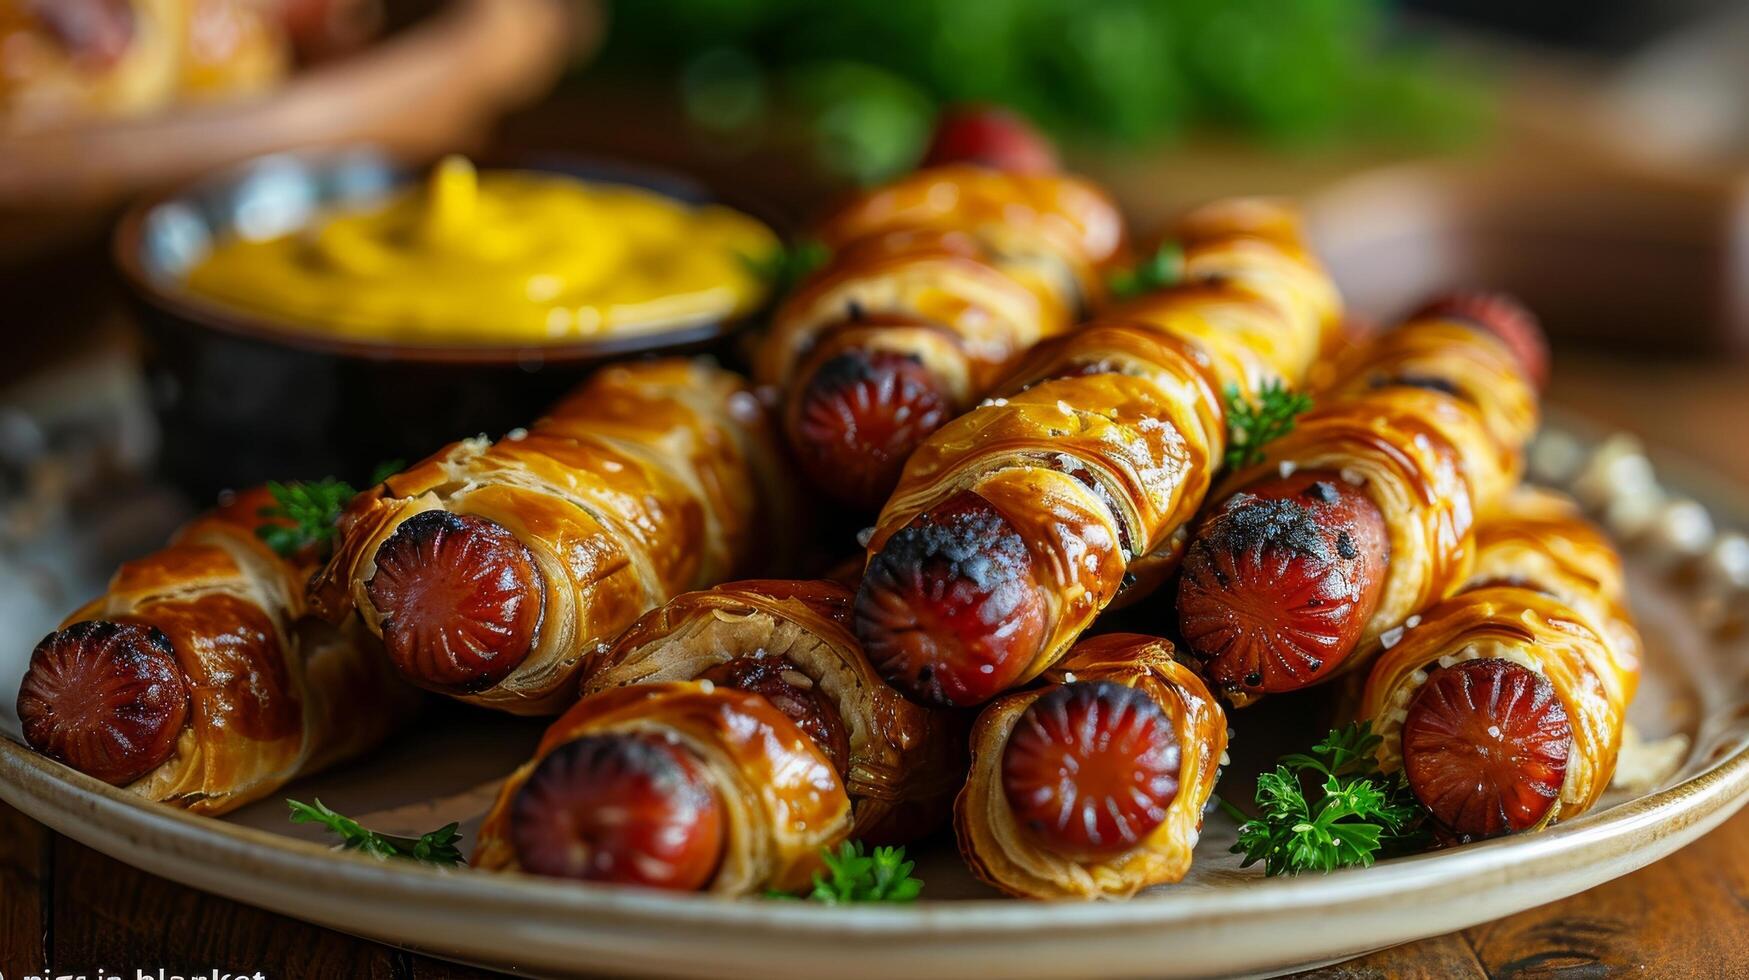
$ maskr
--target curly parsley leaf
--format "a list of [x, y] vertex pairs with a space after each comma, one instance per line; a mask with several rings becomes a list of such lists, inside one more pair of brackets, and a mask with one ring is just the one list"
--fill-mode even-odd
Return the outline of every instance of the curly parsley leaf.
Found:
[[292, 557], [312, 548], [324, 555], [332, 546], [338, 519], [343, 507], [357, 492], [344, 481], [329, 479], [283, 483], [271, 481], [266, 485], [275, 503], [258, 510], [258, 516], [275, 522], [256, 527], [256, 535], [281, 556]]
[[[869, 852], [861, 842], [842, 842], [836, 853], [828, 849], [821, 849], [826, 871], [814, 875], [812, 890], [804, 898], [827, 904], [888, 903], [909, 903], [919, 896], [924, 882], [911, 876], [915, 863], [906, 859], [905, 847], [876, 847]], [[769, 893], [770, 898], [797, 898], [786, 893]]]
[[1168, 241], [1162, 243], [1152, 254], [1132, 267], [1115, 272], [1108, 281], [1108, 288], [1115, 298], [1128, 299], [1171, 286], [1179, 282], [1183, 275], [1184, 255], [1182, 248], [1176, 242]]
[[1230, 469], [1251, 465], [1262, 460], [1264, 445], [1292, 431], [1297, 418], [1312, 407], [1312, 397], [1302, 392], [1289, 391], [1279, 379], [1265, 383], [1260, 389], [1255, 403], [1246, 400], [1236, 384], [1229, 384], [1225, 392], [1228, 423], [1228, 442], [1224, 459], [1225, 465]]
[[1380, 774], [1373, 753], [1380, 740], [1367, 721], [1335, 729], [1308, 754], [1284, 755], [1273, 772], [1259, 774], [1255, 799], [1260, 816], [1249, 818], [1226, 800], [1219, 800], [1223, 810], [1242, 825], [1232, 852], [1244, 855], [1243, 867], [1262, 861], [1267, 876], [1370, 866], [1378, 856], [1391, 856], [1419, 849], [1426, 843], [1425, 815], [1400, 773]]
[[[318, 559], [325, 558], [332, 548], [337, 532], [338, 519], [347, 502], [359, 492], [351, 484], [332, 478], [313, 481], [267, 482], [274, 503], [258, 510], [258, 516], [273, 522], [256, 528], [256, 535], [278, 554], [290, 558], [312, 550]], [[405, 468], [404, 460], [394, 459], [381, 462], [373, 469], [367, 486], [377, 486]]]
[[328, 808], [317, 798], [312, 805], [288, 799], [291, 821], [295, 823], [318, 823], [340, 838], [340, 849], [356, 850], [380, 859], [396, 858], [409, 859], [439, 866], [457, 866], [464, 862], [457, 844], [460, 839], [457, 823], [452, 823], [416, 838], [399, 837], [377, 833]]

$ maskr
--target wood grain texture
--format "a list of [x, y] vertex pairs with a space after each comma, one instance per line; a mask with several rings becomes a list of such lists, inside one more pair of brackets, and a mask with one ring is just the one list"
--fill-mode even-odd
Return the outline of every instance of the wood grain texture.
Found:
[[1473, 949], [1462, 934], [1450, 934], [1377, 952], [1368, 956], [1296, 976], [1321, 980], [1447, 980], [1488, 977], [1487, 972]]
[[1515, 978], [1558, 977], [1567, 980], [1634, 974], [1645, 976], [1749, 976], [1749, 889], [1749, 811], [1743, 811], [1699, 841], [1663, 861], [1573, 897], [1458, 933], [1386, 950], [1343, 964], [1296, 975], [1317, 980], [1365, 980], [1414, 976]]
[[406, 975], [403, 953], [185, 887], [145, 874], [58, 835], [53, 845], [53, 883], [47, 914], [53, 924], [50, 963], [58, 973], [111, 969], [130, 977], [140, 968], [189, 973], [212, 971], [262, 973], [269, 977], [351, 977], [387, 980]]
[[28, 969], [41, 969], [48, 955], [51, 939], [49, 913], [53, 834], [8, 806], [0, 804], [0, 976], [19, 976]]

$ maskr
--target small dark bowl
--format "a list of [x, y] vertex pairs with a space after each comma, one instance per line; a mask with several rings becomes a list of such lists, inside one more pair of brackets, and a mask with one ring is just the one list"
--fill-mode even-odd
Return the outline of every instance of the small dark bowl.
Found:
[[[661, 351], [675, 353], [718, 349], [746, 319], [678, 323], [671, 329], [539, 346], [373, 342], [329, 336], [198, 295], [184, 287], [184, 275], [214, 242], [245, 225], [292, 232], [328, 207], [375, 199], [407, 181], [415, 171], [373, 148], [355, 148], [268, 156], [133, 206], [114, 233], [114, 256], [148, 341], [148, 367], [163, 429], [162, 469], [167, 477], [202, 500], [221, 489], [268, 480], [336, 476], [360, 483], [383, 460], [419, 458], [456, 439], [479, 433], [496, 434], [530, 422], [568, 387], [604, 361]], [[723, 201], [688, 177], [601, 160], [517, 160], [514, 166], [638, 186], [690, 203]]]

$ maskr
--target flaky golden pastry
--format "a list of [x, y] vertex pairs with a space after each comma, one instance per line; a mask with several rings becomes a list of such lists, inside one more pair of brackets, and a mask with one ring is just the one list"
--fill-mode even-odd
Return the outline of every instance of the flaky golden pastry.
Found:
[[255, 535], [273, 498], [259, 487], [192, 521], [162, 550], [121, 566], [104, 594], [79, 610], [38, 646], [20, 693], [19, 708], [32, 747], [144, 797], [207, 814], [221, 814], [271, 794], [292, 780], [371, 748], [409, 716], [418, 695], [393, 677], [371, 636], [358, 629], [332, 627], [304, 616], [304, 587], [314, 564], [280, 557]]
[[548, 729], [532, 759], [510, 776], [482, 824], [472, 865], [494, 871], [524, 871], [514, 840], [513, 811], [516, 798], [544, 758], [579, 739], [607, 735], [655, 735], [701, 761], [704, 774], [726, 813], [726, 835], [720, 859], [704, 890], [724, 896], [755, 894], [768, 890], [792, 891], [806, 886], [821, 867], [821, 851], [845, 838], [851, 828], [851, 805], [836, 772], [811, 739], [761, 696], [700, 682], [660, 682], [610, 689], [582, 699]]
[[853, 836], [871, 844], [906, 842], [939, 826], [964, 776], [963, 729], [951, 716], [912, 704], [878, 678], [849, 629], [852, 592], [838, 582], [753, 579], [682, 595], [639, 619], [592, 665], [583, 678], [583, 695], [631, 684], [712, 678], [719, 687], [740, 684], [790, 710], [806, 732], [820, 731], [819, 741], [844, 743], [844, 757], [839, 767], [855, 811]]
[[[977, 877], [1015, 896], [1040, 899], [1123, 899], [1148, 886], [1179, 881], [1188, 871], [1201, 828], [1204, 810], [1219, 774], [1227, 743], [1227, 719], [1197, 674], [1176, 661], [1169, 641], [1131, 634], [1107, 634], [1083, 640], [1069, 655], [1043, 675], [1042, 685], [1005, 695], [986, 706], [972, 730], [972, 772], [954, 807], [960, 851]], [[1162, 822], [1131, 848], [1094, 860], [1065, 855], [1034, 839], [1015, 815], [1003, 786], [1003, 760], [1016, 725], [1029, 706], [1063, 685], [1111, 682], [1141, 691], [1169, 718], [1179, 751], [1178, 787]]]
[[904, 459], [919, 440], [980, 397], [1035, 343], [1064, 332], [1105, 295], [1104, 279], [1123, 251], [1124, 231], [1117, 209], [1105, 195], [1080, 178], [1056, 173], [1012, 173], [966, 163], [926, 168], [854, 197], [818, 229], [818, 237], [831, 252], [828, 262], [785, 299], [755, 355], [756, 378], [782, 392], [784, 430], [809, 481], [849, 505], [872, 512], [890, 490]]
[[1382, 769], [1394, 771], [1403, 765], [1402, 729], [1411, 704], [1432, 673], [1477, 659], [1498, 659], [1527, 668], [1548, 681], [1562, 708], [1571, 743], [1558, 798], [1534, 826], [1573, 817], [1590, 808], [1609, 785], [1620, 746], [1626, 708], [1637, 688], [1641, 642], [1625, 609], [1619, 558], [1604, 535], [1581, 517], [1573, 503], [1546, 490], [1524, 490], [1510, 496], [1480, 528], [1476, 569], [1465, 590], [1428, 610], [1377, 660], [1368, 676], [1359, 713], [1384, 737], [1379, 752]]
[[1362, 629], [1355, 653], [1336, 667], [1334, 674], [1365, 666], [1377, 650], [1379, 636], [1463, 585], [1475, 561], [1475, 522], [1497, 505], [1521, 478], [1524, 451], [1537, 426], [1536, 397], [1523, 368], [1499, 339], [1473, 326], [1435, 317], [1408, 322], [1356, 351], [1336, 384], [1317, 393], [1314, 409], [1299, 419], [1292, 432], [1264, 446], [1262, 461], [1227, 478], [1216, 491], [1221, 500], [1256, 483], [1300, 471], [1327, 471], [1358, 487], [1378, 507], [1389, 537], [1389, 558], [1382, 595]]
[[355, 499], [342, 516], [336, 555], [312, 586], [312, 607], [335, 623], [356, 612], [410, 679], [455, 698], [519, 714], [555, 713], [574, 698], [578, 667], [644, 612], [678, 595], [769, 564], [798, 524], [763, 409], [742, 378], [702, 361], [670, 359], [613, 366], [597, 373], [532, 426], [492, 443], [480, 438], [456, 443]]
[[[882, 564], [881, 553], [900, 535], [900, 550], [912, 549], [936, 510], [969, 493], [994, 510], [1024, 549], [1028, 589], [1042, 604], [1040, 640], [1010, 654], [1025, 661], [996, 668], [997, 684], [1023, 684], [1059, 659], [1134, 573], [1170, 562], [1221, 461], [1226, 445], [1226, 393], [1253, 400], [1266, 382], [1293, 384], [1305, 375], [1336, 331], [1341, 304], [1330, 281], [1302, 244], [1293, 210], [1272, 202], [1236, 201], [1214, 204], [1186, 218], [1178, 238], [1184, 256], [1181, 282], [1117, 308], [1078, 332], [1041, 346], [991, 398], [937, 431], [913, 453], [867, 544], [873, 571], [903, 580], [910, 572]], [[879, 662], [878, 635], [885, 625], [872, 623], [863, 638]], [[972, 682], [963, 694], [942, 694], [957, 703], [977, 703]], [[941, 677], [941, 664], [930, 664], [928, 687]], [[894, 668], [888, 678], [913, 671]]]

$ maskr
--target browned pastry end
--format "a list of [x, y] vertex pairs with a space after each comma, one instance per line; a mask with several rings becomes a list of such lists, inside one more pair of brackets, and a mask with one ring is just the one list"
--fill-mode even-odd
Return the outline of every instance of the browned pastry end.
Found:
[[425, 685], [466, 691], [490, 685], [513, 671], [531, 652], [542, 615], [544, 581], [532, 555], [513, 534], [499, 524], [481, 517], [426, 510], [404, 521], [376, 552], [376, 570], [365, 587], [382, 619], [382, 635], [388, 655], [403, 675]]
[[26, 741], [32, 748], [88, 775], [118, 787], [133, 782], [172, 758], [188, 715], [190, 695], [170, 640], [158, 629], [132, 624], [87, 620], [50, 634], [34, 650], [20, 690], [17, 706]]
[[1043, 643], [1046, 615], [1028, 550], [1018, 531], [987, 499], [965, 490], [922, 514], [892, 536], [870, 562], [856, 600], [854, 628], [871, 660], [889, 683], [920, 703], [961, 706], [979, 704], [1016, 683]]
[[1376, 609], [1385, 580], [1389, 541], [1382, 514], [1363, 491], [1330, 472], [1302, 472], [1266, 481], [1232, 496], [1206, 519], [1187, 550], [1178, 597], [1179, 623], [1186, 646], [1203, 664], [1205, 673], [1235, 704], [1245, 704], [1260, 694], [1298, 690], [1324, 678], [1352, 653], [1364, 627]]
[[880, 506], [891, 492], [912, 449], [956, 412], [948, 387], [918, 357], [900, 352], [851, 348], [828, 358], [797, 386], [786, 416], [787, 433], [801, 467], [814, 485], [849, 507], [872, 511]]
[[1573, 745], [1569, 718], [1549, 679], [1533, 670], [1506, 659], [1474, 659], [1434, 670], [1411, 701], [1401, 734], [1404, 770], [1412, 791], [1441, 824], [1464, 841], [1527, 830], [1540, 824], [1559, 798]]

